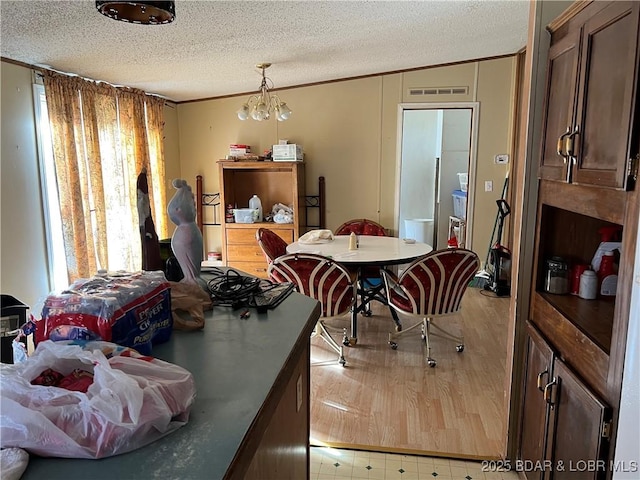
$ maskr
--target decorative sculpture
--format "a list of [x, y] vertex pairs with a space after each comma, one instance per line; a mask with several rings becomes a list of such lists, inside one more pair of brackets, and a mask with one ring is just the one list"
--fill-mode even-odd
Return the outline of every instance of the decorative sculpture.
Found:
[[182, 282], [195, 283], [203, 288], [207, 287], [204, 280], [200, 278], [201, 268], [201, 263], [203, 259], [203, 240], [202, 235], [195, 221], [196, 217], [196, 209], [194, 195], [190, 186], [182, 179], [175, 179], [172, 183], [177, 191], [169, 202], [167, 211], [170, 219], [177, 227], [172, 235], [171, 247], [184, 275]]
[[151, 213], [146, 168], [143, 168], [137, 179], [137, 207], [139, 219], [139, 224], [142, 252], [142, 270], [148, 271], [163, 270], [163, 264], [160, 253], [159, 241]]

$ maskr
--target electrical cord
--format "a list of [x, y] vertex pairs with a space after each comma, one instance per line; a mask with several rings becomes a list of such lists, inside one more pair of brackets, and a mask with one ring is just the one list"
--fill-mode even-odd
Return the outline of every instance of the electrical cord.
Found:
[[213, 302], [217, 305], [227, 305], [240, 308], [260, 285], [260, 279], [243, 275], [236, 270], [230, 269], [224, 271], [220, 269], [215, 269], [209, 272], [215, 276], [207, 282], [207, 288], [211, 297]]
[[256, 307], [259, 311], [274, 307], [282, 301], [293, 289], [293, 285], [274, 283], [268, 280], [247, 276], [233, 269], [222, 270], [214, 267], [206, 272], [214, 277], [207, 282], [207, 288], [213, 303], [218, 306], [230, 306], [235, 309], [242, 307]]

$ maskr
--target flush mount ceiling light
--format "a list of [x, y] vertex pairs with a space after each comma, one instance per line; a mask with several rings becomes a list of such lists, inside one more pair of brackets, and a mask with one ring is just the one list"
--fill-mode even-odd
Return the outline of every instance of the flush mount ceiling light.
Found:
[[[286, 104], [280, 100], [278, 96], [269, 92], [269, 88], [273, 88], [273, 84], [270, 79], [265, 76], [265, 70], [271, 66], [271, 63], [260, 63], [255, 66], [262, 70], [262, 80], [258, 95], [252, 95], [247, 101], [237, 112], [238, 118], [244, 121], [250, 117], [257, 121], [269, 120], [272, 112], [275, 112], [278, 121], [284, 121], [290, 118], [292, 112]], [[267, 85], [268, 80], [271, 85]]]
[[175, 5], [174, 1], [113, 1], [107, 0], [105, 1], [96, 1], [96, 9], [104, 15], [110, 18], [131, 23], [152, 25], [167, 24], [172, 22], [175, 18]]

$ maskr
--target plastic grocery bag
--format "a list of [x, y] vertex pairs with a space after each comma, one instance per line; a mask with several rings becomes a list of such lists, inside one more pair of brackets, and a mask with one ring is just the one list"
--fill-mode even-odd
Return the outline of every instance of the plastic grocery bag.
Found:
[[[44, 341], [38, 345], [34, 354], [22, 363], [2, 366], [0, 370], [0, 448], [18, 447], [42, 456], [77, 458], [101, 458], [128, 452], [150, 443], [174, 431], [188, 422], [189, 412], [195, 397], [195, 386], [192, 374], [179, 366], [150, 357], [142, 356], [133, 349], [102, 341]], [[32, 385], [31, 381], [49, 368], [66, 376], [77, 369], [93, 372], [93, 382], [84, 393], [54, 386]]]

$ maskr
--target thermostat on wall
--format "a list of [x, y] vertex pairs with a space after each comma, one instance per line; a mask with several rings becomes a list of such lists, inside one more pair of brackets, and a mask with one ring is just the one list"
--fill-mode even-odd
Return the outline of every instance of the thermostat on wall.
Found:
[[495, 163], [498, 164], [507, 164], [509, 160], [509, 155], [507, 154], [499, 154], [495, 156]]

